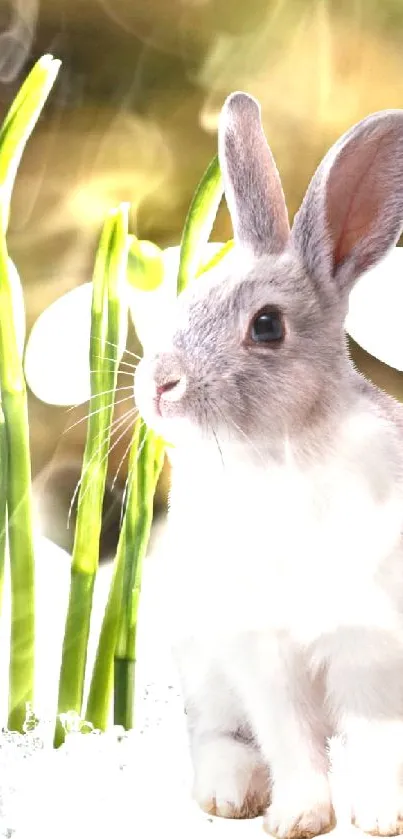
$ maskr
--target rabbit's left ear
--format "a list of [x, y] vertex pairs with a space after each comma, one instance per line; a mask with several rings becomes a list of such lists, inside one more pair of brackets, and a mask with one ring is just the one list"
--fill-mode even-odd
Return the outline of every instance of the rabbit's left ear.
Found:
[[286, 246], [290, 232], [287, 211], [279, 175], [272, 155], [266, 141], [261, 122], [260, 107], [255, 99], [245, 93], [237, 92], [228, 97], [221, 112], [218, 133], [220, 166], [223, 176], [226, 201], [231, 215], [235, 241], [256, 256], [266, 253], [281, 253]]
[[300, 255], [307, 271], [315, 283], [325, 284], [329, 281], [337, 285], [340, 291], [348, 293], [359, 276], [381, 260], [397, 240], [403, 227], [403, 110], [391, 110], [372, 114], [349, 130], [330, 150], [315, 173], [299, 211], [296, 215], [292, 231], [292, 244]]

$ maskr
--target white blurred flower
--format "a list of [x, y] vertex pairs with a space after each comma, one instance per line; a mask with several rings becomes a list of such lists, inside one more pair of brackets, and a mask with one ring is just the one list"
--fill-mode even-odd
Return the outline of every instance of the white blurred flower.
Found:
[[[91, 391], [89, 354], [90, 344], [92, 282], [88, 282], [64, 294], [50, 305], [39, 317], [32, 328], [27, 344], [25, 356], [25, 374], [28, 385], [34, 394], [45, 403], [61, 406], [68, 406], [83, 403], [90, 399]], [[127, 338], [127, 320], [122, 325], [119, 356], [123, 355]]]
[[394, 247], [384, 259], [373, 268], [364, 273], [351, 292], [349, 300], [349, 309], [345, 324], [346, 331], [360, 347], [380, 361], [399, 371], [403, 371], [403, 346], [402, 329], [403, 299], [403, 248]]

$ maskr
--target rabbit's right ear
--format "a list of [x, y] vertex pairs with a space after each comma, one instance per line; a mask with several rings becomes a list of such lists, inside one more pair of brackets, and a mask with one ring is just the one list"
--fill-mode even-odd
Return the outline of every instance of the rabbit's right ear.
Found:
[[322, 285], [331, 282], [343, 293], [348, 293], [360, 275], [381, 260], [398, 239], [403, 227], [403, 110], [391, 110], [372, 114], [350, 129], [328, 152], [314, 175], [301, 207], [295, 217], [291, 241], [301, 258], [307, 272], [315, 283]]
[[235, 241], [255, 256], [267, 253], [282, 253], [289, 239], [290, 231], [287, 211], [280, 179], [273, 157], [266, 141], [261, 121], [260, 106], [254, 98], [242, 92], [236, 92], [228, 97], [221, 111], [218, 134], [220, 167], [223, 175], [225, 195], [233, 226]]

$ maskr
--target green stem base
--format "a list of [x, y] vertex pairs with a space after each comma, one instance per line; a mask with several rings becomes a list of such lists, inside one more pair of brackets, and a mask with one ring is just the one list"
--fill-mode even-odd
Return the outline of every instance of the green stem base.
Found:
[[134, 695], [135, 673], [135, 661], [130, 659], [115, 657], [114, 664], [114, 724], [123, 726], [127, 730], [132, 729], [134, 720]]

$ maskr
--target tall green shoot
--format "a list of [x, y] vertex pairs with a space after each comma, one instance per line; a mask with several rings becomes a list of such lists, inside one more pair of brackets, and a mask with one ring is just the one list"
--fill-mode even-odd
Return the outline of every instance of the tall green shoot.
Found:
[[[7, 509], [12, 605], [12, 614], [9, 683], [9, 727], [21, 731], [26, 713], [26, 702], [33, 702], [34, 686], [35, 618], [34, 561], [32, 518], [31, 475], [27, 397], [20, 349], [17, 338], [14, 306], [13, 285], [16, 281], [9, 258], [6, 240], [12, 190], [17, 170], [26, 144], [43, 108], [58, 73], [60, 62], [47, 55], [38, 61], [22, 86], [7, 115], [0, 130], [0, 377], [2, 408], [4, 423], [1, 453], [4, 459], [7, 447], [7, 465], [0, 465], [7, 479]], [[4, 499], [0, 502], [1, 528], [0, 551], [4, 551], [5, 527], [5, 508]]]
[[[91, 395], [87, 433], [79, 494], [72, 562], [70, 594], [63, 647], [58, 700], [58, 715], [73, 711], [80, 715], [82, 708], [88, 643], [94, 586], [98, 565], [103, 499], [106, 479], [113, 405], [111, 394], [115, 391], [119, 359], [118, 351], [122, 317], [127, 317], [125, 284], [127, 265], [128, 237], [128, 206], [123, 204], [118, 210], [111, 213], [104, 224], [94, 268], [90, 349], [90, 368], [93, 373], [91, 377]], [[55, 734], [55, 745], [60, 745], [64, 738], [64, 729], [58, 716]]]

